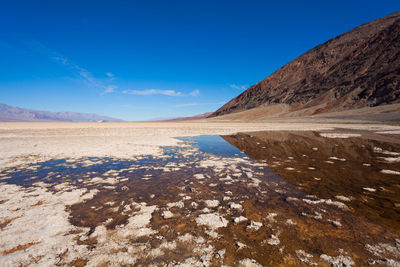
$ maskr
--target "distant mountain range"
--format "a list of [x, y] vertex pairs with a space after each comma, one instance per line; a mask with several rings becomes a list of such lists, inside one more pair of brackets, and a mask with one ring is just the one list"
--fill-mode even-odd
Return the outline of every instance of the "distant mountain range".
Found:
[[53, 121], [80, 122], [121, 122], [122, 120], [110, 117], [95, 114], [72, 112], [53, 112], [36, 110], [26, 109], [11, 106], [3, 104], [0, 104], [0, 121], [8, 121], [6, 122], [15, 121]]
[[360, 26], [312, 49], [284, 66], [263, 80], [252, 86], [216, 111], [210, 117], [223, 116], [228, 118], [257, 120], [276, 116], [283, 117], [310, 116], [318, 114], [338, 112], [363, 108], [371, 108], [389, 104], [400, 104], [400, 11]]

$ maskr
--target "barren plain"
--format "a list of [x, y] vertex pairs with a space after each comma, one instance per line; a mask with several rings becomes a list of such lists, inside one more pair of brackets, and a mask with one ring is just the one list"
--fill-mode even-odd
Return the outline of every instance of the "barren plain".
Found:
[[400, 127], [395, 125], [334, 123], [249, 123], [206, 121], [191, 122], [99, 123], [0, 123], [0, 266], [7, 266], [239, 266], [360, 266], [371, 265], [400, 266]]

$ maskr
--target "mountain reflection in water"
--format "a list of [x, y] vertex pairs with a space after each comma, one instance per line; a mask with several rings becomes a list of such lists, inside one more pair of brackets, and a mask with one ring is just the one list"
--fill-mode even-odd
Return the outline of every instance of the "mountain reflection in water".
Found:
[[322, 199], [335, 199], [344, 202], [351, 207], [353, 214], [369, 221], [389, 227], [400, 233], [400, 173], [395, 173], [400, 171], [400, 145], [394, 138], [392, 143], [358, 137], [342, 138], [326, 138], [317, 133], [311, 132], [255, 132], [253, 133], [243, 133], [222, 137], [227, 141], [245, 153], [253, 159], [267, 164], [268, 168], [290, 183], [307, 193]]

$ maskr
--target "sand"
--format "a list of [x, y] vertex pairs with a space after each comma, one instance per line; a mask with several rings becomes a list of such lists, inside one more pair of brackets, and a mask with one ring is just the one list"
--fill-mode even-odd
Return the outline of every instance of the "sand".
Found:
[[174, 137], [194, 136], [210, 134], [219, 135], [233, 134], [239, 132], [248, 132], [265, 130], [276, 131], [283, 131], [287, 130], [296, 131], [329, 131], [337, 128], [361, 130], [390, 133], [400, 133], [400, 127], [376, 124], [287, 123], [249, 123], [197, 121], [195, 122], [147, 122], [125, 123], [83, 123], [37, 122], [7, 122], [0, 123], [0, 169], [27, 163], [33, 163], [51, 159], [65, 158], [100, 157], [129, 158], [133, 156], [150, 154], [155, 155], [161, 155], [161, 146], [170, 146], [182, 145], [184, 144]]

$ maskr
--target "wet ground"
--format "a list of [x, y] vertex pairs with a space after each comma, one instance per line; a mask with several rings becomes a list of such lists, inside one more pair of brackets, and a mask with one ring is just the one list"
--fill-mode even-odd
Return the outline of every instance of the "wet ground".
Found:
[[163, 266], [218, 266], [222, 265], [235, 266], [367, 266], [371, 265], [399, 266], [400, 258], [400, 140], [393, 136], [369, 136], [365, 133], [353, 133], [346, 135], [323, 134], [311, 132], [256, 132], [227, 136], [204, 136], [180, 138], [186, 145], [179, 147], [165, 147], [163, 156], [139, 156], [127, 161], [110, 158], [92, 158], [52, 160], [38, 164], [6, 169], [0, 172], [0, 228], [0, 265], [37, 265], [104, 266], [110, 265]]
[[256, 132], [247, 134], [240, 134], [233, 136], [224, 136], [225, 140], [243, 151], [254, 160], [266, 163], [269, 169], [304, 192], [322, 199], [334, 199], [344, 201], [351, 207], [354, 214], [373, 222], [384, 225], [400, 233], [400, 139], [393, 137], [389, 142], [380, 140], [387, 137], [374, 136], [370, 137], [336, 138], [326, 138], [315, 132], [289, 133]]

